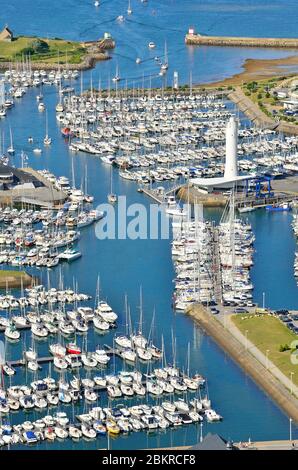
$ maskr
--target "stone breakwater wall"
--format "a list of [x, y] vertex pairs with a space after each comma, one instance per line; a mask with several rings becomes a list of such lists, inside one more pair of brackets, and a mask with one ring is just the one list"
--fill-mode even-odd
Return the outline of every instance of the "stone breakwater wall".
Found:
[[227, 46], [242, 47], [283, 48], [290, 48], [294, 49], [298, 48], [298, 38], [265, 38], [243, 37], [234, 37], [212, 36], [208, 36], [197, 34], [186, 34], [185, 39], [185, 43], [188, 45]]
[[[107, 53], [101, 52], [99, 53], [86, 55], [81, 63], [75, 64], [59, 64], [55, 63], [43, 62], [36, 61], [36, 62], [32, 61], [30, 66], [32, 70], [57, 70], [65, 68], [69, 70], [87, 70], [93, 68], [97, 61], [109, 60], [111, 57]], [[9, 70], [10, 68], [22, 70], [23, 66], [19, 63], [5, 62], [0, 62], [0, 70]]]

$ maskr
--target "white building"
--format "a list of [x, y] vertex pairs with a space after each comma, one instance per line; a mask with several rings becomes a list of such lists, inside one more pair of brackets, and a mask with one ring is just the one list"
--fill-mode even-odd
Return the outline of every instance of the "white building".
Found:
[[223, 177], [207, 178], [196, 178], [192, 180], [192, 184], [200, 191], [205, 192], [212, 192], [216, 190], [224, 190], [231, 189], [238, 186], [242, 187], [246, 185], [251, 176], [244, 176], [246, 175], [239, 176], [238, 171], [237, 158], [238, 136], [238, 123], [233, 115], [227, 123], [226, 132], [226, 158], [224, 175]]

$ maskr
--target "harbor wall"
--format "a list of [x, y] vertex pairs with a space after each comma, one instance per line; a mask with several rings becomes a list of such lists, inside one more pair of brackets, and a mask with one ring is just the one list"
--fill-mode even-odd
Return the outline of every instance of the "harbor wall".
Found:
[[26, 287], [30, 287], [33, 283], [33, 279], [30, 275], [25, 272], [23, 272], [20, 276], [18, 271], [17, 275], [15, 275], [14, 271], [5, 271], [5, 275], [0, 269], [0, 289], [20, 288], [21, 286]]
[[191, 188], [185, 187], [180, 188], [177, 194], [178, 199], [180, 199], [187, 204], [188, 200], [190, 204], [201, 204], [205, 207], [225, 207], [228, 198], [222, 194], [208, 194], [199, 192], [196, 188], [190, 187]]
[[276, 379], [255, 357], [251, 355], [239, 341], [217, 320], [213, 316], [207, 312], [206, 308], [196, 303], [188, 309], [187, 314], [190, 316], [218, 343], [220, 347], [226, 351], [233, 359], [278, 405], [282, 410], [298, 424], [298, 400], [289, 392], [287, 388]]
[[[96, 62], [100, 61], [109, 60], [111, 57], [107, 53], [103, 52], [100, 52], [92, 54], [87, 54], [82, 62], [77, 64], [63, 64], [35, 61], [37, 62], [32, 61], [30, 65], [31, 70], [49, 70], [47, 71], [55, 70], [59, 70], [65, 68], [69, 70], [87, 70], [93, 68]], [[21, 63], [11, 62], [0, 62], [0, 70], [9, 70], [10, 68], [15, 69], [23, 70], [23, 66]]]
[[298, 38], [260, 38], [250, 37], [208, 36], [197, 34], [186, 34], [185, 39], [185, 43], [188, 45], [198, 45], [217, 46], [240, 47], [251, 47], [274, 48], [290, 48], [294, 49], [298, 48]]

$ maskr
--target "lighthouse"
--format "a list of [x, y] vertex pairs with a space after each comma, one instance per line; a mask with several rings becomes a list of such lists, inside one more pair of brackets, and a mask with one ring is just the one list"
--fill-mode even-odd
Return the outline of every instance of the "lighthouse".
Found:
[[237, 159], [238, 135], [238, 122], [233, 115], [227, 123], [226, 132], [226, 157], [224, 177], [225, 179], [229, 180], [237, 178], [238, 174]]
[[247, 181], [253, 177], [246, 175], [239, 175], [237, 162], [238, 138], [238, 121], [233, 115], [226, 124], [226, 154], [224, 175], [219, 177], [205, 178], [194, 178], [191, 183], [200, 191], [209, 193], [229, 190], [236, 187], [241, 188], [247, 186]]

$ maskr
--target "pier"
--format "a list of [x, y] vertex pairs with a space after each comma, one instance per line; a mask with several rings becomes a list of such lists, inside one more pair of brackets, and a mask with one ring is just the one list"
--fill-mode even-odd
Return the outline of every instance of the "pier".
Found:
[[188, 33], [185, 37], [185, 43], [188, 45], [220, 46], [229, 47], [241, 47], [276, 48], [281, 48], [298, 49], [298, 38], [268, 38], [246, 37], [218, 36], [208, 36], [200, 34]]
[[150, 189], [142, 187], [138, 189], [138, 191], [144, 194], [152, 199], [159, 204], [161, 204], [166, 201], [165, 200], [166, 197], [172, 194], [176, 194], [183, 186], [181, 183], [180, 185], [176, 185], [173, 187], [167, 190], [163, 191], [158, 190], [158, 188], [156, 189]]

